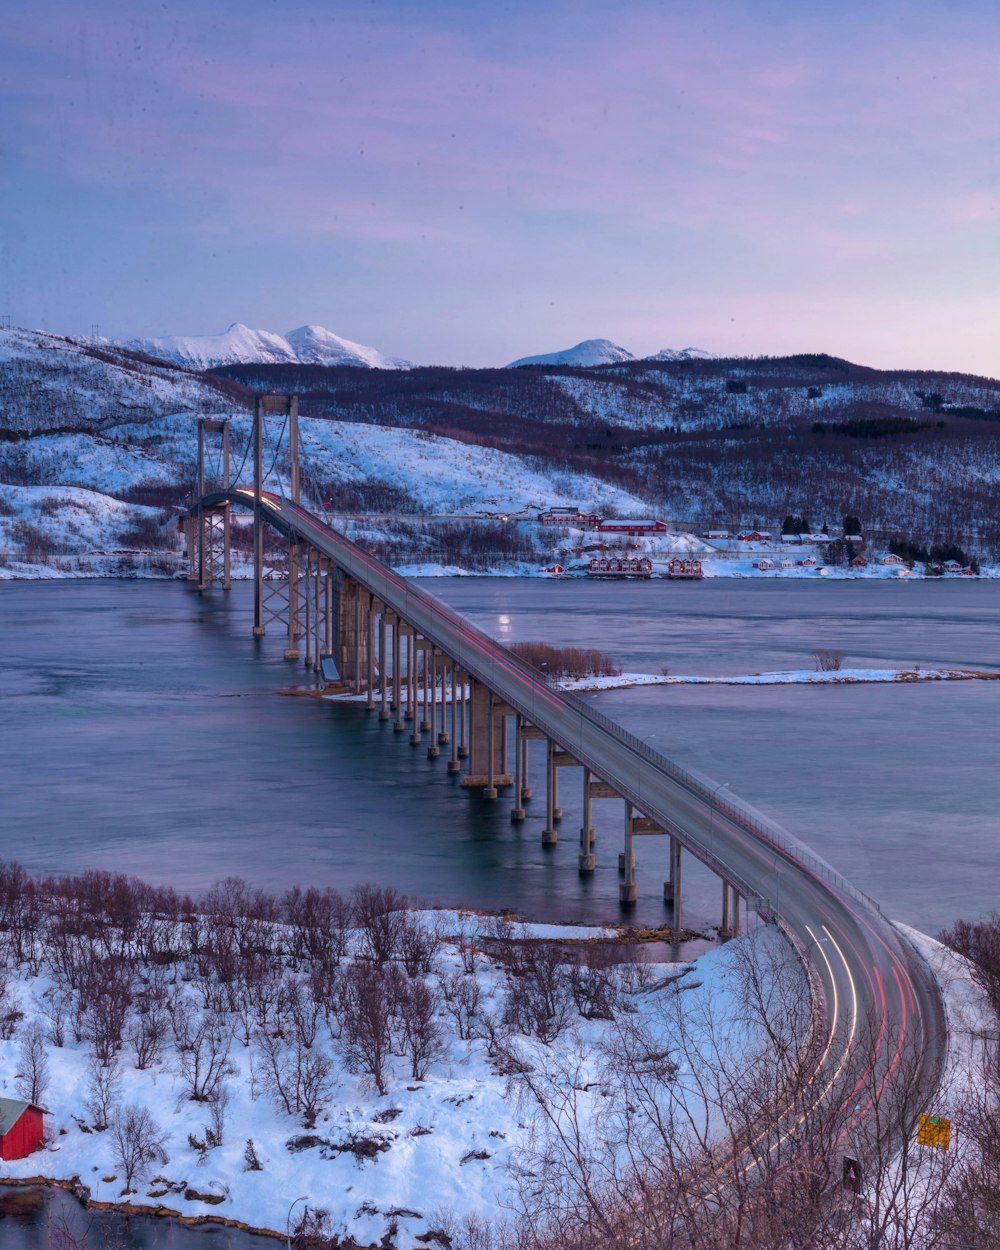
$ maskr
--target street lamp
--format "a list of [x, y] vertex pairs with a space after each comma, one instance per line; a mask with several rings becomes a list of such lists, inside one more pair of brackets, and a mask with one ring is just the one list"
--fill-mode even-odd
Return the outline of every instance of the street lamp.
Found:
[[[291, 1241], [291, 1217], [294, 1207], [300, 1202], [307, 1202], [307, 1196], [302, 1196], [295, 1198], [291, 1203], [286, 1218], [286, 1242], [287, 1250], [292, 1250]], [[305, 1209], [307, 1213], [308, 1204]]]
[[714, 818], [716, 810], [717, 798], [722, 790], [730, 787], [731, 783], [725, 782], [719, 784], [712, 793], [710, 805], [710, 851], [714, 857]]
[[[636, 789], [640, 799], [642, 798], [643, 757], [640, 755], [637, 767]], [[639, 739], [644, 749], [647, 745], [655, 739], [659, 731], [654, 731]]]

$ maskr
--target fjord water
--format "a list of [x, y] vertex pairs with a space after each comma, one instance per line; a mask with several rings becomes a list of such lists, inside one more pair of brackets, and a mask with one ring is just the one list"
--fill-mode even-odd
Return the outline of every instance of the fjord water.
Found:
[[[418, 748], [360, 706], [285, 696], [289, 688], [309, 684], [302, 665], [283, 662], [280, 635], [251, 640], [249, 586], [200, 594], [182, 582], [4, 582], [0, 588], [0, 742], [0, 854], [36, 871], [117, 870], [196, 893], [230, 873], [277, 892], [295, 884], [349, 887], [374, 879], [428, 903], [514, 909], [528, 918], [593, 922], [619, 919], [617, 857], [621, 844], [621, 803], [595, 802], [598, 872], [588, 880], [577, 873], [580, 773], [562, 769], [560, 843], [552, 850], [539, 845], [545, 805], [540, 753], [534, 765], [535, 796], [523, 826], [509, 823], [509, 802], [487, 803], [461, 786]], [[1000, 809], [999, 682], [964, 681], [890, 685], [657, 687], [590, 694], [596, 706], [679, 763], [697, 766], [783, 824], [881, 902], [889, 915], [929, 931], [997, 907], [997, 814]], [[426, 587], [502, 639], [600, 647], [629, 670], [728, 675], [810, 667], [817, 646], [842, 649], [850, 666], [951, 665], [1000, 670], [1000, 583], [935, 583], [728, 581], [597, 584], [500, 579], [428, 580]], [[639, 839], [637, 924], [663, 924], [664, 839]], [[687, 925], [704, 928], [719, 923], [719, 885], [693, 863], [685, 879]]]
[[84, 1209], [72, 1196], [63, 1190], [19, 1186], [0, 1189], [0, 1243], [4, 1250], [39, 1250], [43, 1247], [86, 1247], [90, 1250], [106, 1250], [110, 1247], [126, 1247], [130, 1250], [275, 1250], [275, 1239], [213, 1224], [189, 1227], [170, 1219], [129, 1215]]

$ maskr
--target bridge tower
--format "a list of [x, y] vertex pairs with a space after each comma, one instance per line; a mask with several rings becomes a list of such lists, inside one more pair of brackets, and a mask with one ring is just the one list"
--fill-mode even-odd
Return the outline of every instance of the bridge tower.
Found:
[[197, 582], [199, 589], [205, 589], [210, 583], [221, 579], [224, 591], [231, 589], [231, 530], [230, 507], [228, 503], [206, 508], [202, 502], [208, 487], [206, 468], [206, 434], [222, 434], [217, 473], [220, 479], [211, 483], [212, 488], [228, 489], [230, 485], [230, 452], [229, 421], [224, 419], [199, 418], [197, 478], [198, 507], [196, 517], [190, 519], [185, 526], [188, 554], [188, 579]]
[[[254, 552], [254, 611], [253, 636], [263, 636], [266, 631], [266, 618], [281, 619], [283, 612], [267, 606], [266, 599], [275, 597], [271, 593], [265, 594], [265, 557], [263, 535], [263, 483], [266, 475], [263, 470], [264, 425], [267, 416], [282, 416], [288, 425], [291, 499], [295, 503], [300, 503], [300, 480], [298, 458], [298, 396], [272, 394], [259, 395], [255, 408], [253, 432], [253, 479], [254, 501], [253, 524]], [[285, 655], [289, 660], [298, 658], [300, 595], [299, 544], [292, 543], [289, 550], [287, 577], [287, 602], [288, 644]], [[304, 603], [308, 604], [308, 589]]]

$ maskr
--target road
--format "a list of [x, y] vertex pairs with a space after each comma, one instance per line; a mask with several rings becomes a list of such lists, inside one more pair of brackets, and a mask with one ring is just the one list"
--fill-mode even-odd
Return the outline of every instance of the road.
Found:
[[[431, 594], [405, 580], [300, 507], [274, 494], [262, 496], [266, 517], [281, 533], [308, 541], [471, 674], [654, 821], [668, 829], [683, 845], [766, 913], [780, 918], [812, 969], [821, 989], [824, 1036], [823, 1060], [813, 1082], [817, 1109], [847, 1134], [871, 1120], [872, 1101], [884, 1092], [893, 1097], [893, 1073], [914, 1073], [923, 1090], [936, 1090], [946, 1050], [946, 1027], [939, 989], [924, 961], [868, 899], [804, 845], [732, 795], [728, 788], [681, 768], [572, 695], [551, 688], [539, 673]], [[253, 491], [235, 489], [206, 496], [205, 505], [230, 501], [252, 506]]]

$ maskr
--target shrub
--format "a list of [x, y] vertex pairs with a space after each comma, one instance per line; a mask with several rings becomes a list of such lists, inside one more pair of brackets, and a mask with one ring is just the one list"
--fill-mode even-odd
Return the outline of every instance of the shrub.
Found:
[[596, 675], [619, 675], [621, 670], [610, 657], [596, 649], [583, 649], [552, 646], [544, 643], [520, 642], [512, 645], [510, 649], [534, 668], [554, 678], [572, 678]]

